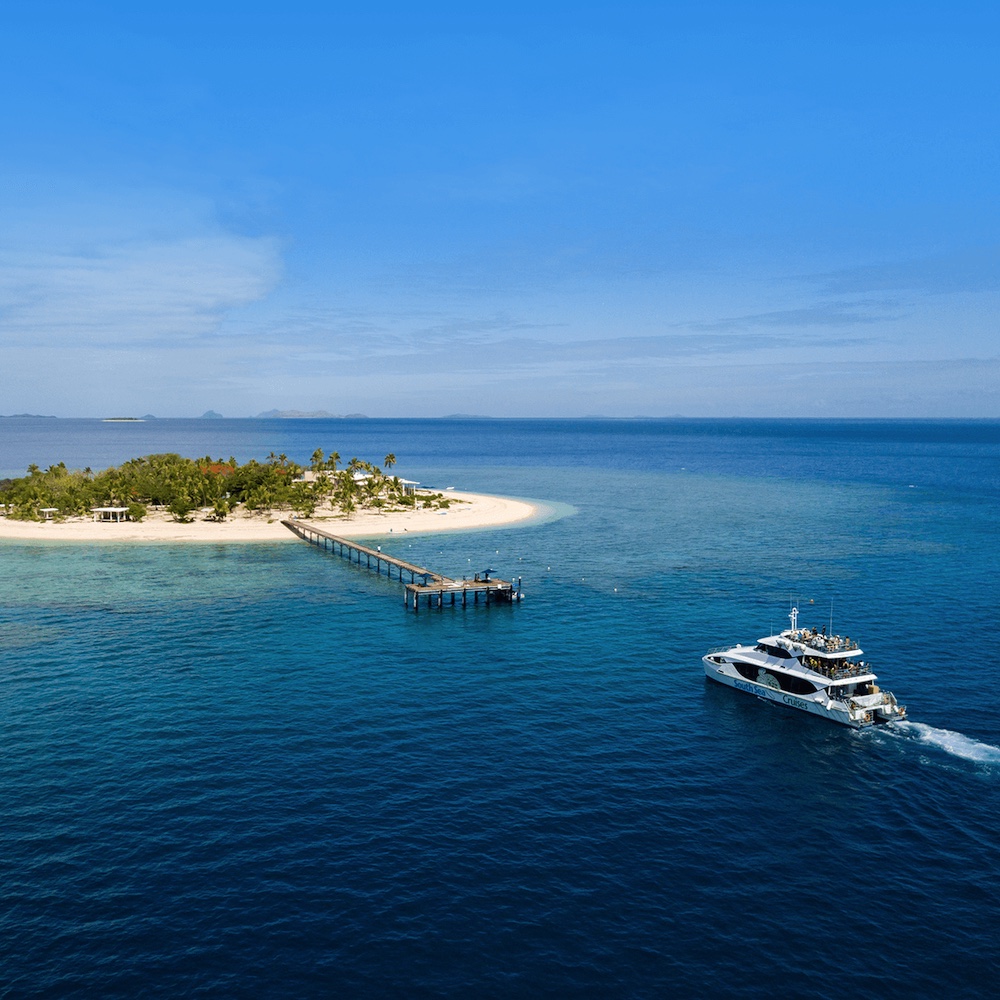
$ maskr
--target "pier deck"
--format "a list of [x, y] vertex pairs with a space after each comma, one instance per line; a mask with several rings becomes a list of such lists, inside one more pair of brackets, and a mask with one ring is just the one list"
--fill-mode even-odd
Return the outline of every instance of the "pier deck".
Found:
[[[427, 606], [442, 608], [447, 603], [456, 606], [460, 594], [462, 607], [467, 606], [471, 594], [473, 604], [478, 604], [481, 597], [485, 604], [500, 603], [512, 603], [521, 599], [520, 580], [516, 589], [513, 582], [490, 577], [491, 569], [475, 575], [474, 580], [457, 580], [382, 552], [381, 547], [372, 548], [334, 534], [311, 523], [299, 520], [283, 519], [281, 523], [305, 540], [357, 563], [380, 574], [384, 564], [388, 578], [392, 579], [394, 570], [400, 582], [404, 583], [404, 606], [419, 610], [421, 598], [425, 598]], [[409, 575], [409, 583], [403, 579]]]

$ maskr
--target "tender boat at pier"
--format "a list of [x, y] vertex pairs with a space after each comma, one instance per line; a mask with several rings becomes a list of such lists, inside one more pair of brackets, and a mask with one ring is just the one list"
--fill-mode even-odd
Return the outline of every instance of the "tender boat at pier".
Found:
[[714, 648], [703, 657], [706, 675], [711, 679], [768, 701], [816, 714], [854, 728], [863, 728], [904, 719], [907, 711], [890, 692], [880, 690], [870, 664], [862, 659], [863, 651], [849, 638], [797, 627], [798, 609], [793, 607], [789, 615], [791, 627], [778, 634], [762, 638], [754, 645], [739, 644]]

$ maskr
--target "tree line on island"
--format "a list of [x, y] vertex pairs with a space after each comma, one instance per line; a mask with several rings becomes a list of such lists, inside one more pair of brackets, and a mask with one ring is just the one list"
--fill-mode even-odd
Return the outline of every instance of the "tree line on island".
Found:
[[422, 492], [418, 502], [412, 485], [389, 473], [396, 461], [394, 453], [386, 455], [382, 467], [353, 457], [342, 467], [340, 453], [315, 450], [308, 469], [272, 452], [264, 461], [251, 460], [241, 465], [234, 459], [186, 458], [176, 454], [155, 454], [129, 460], [122, 465], [94, 473], [91, 469], [69, 470], [63, 462], [43, 470], [33, 463], [22, 478], [0, 480], [0, 504], [6, 504], [6, 516], [24, 520], [43, 520], [46, 511], [57, 519], [87, 515], [97, 507], [127, 508], [130, 519], [141, 520], [151, 507], [169, 511], [177, 521], [191, 521], [195, 512], [205, 512], [208, 519], [221, 521], [239, 508], [248, 513], [266, 515], [276, 511], [292, 511], [302, 516], [314, 516], [318, 512], [348, 516], [358, 509], [385, 511], [412, 508], [418, 503], [446, 508], [454, 501], [440, 493]]

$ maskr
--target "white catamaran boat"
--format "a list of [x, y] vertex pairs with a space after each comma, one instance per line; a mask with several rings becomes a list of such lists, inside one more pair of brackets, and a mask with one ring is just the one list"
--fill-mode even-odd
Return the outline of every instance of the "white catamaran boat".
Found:
[[703, 657], [706, 675], [711, 679], [767, 700], [822, 716], [855, 728], [863, 728], [905, 718], [906, 710], [891, 693], [879, 689], [869, 663], [861, 659], [863, 652], [850, 638], [797, 628], [798, 609], [793, 607], [789, 615], [792, 626], [779, 634], [762, 638], [754, 645], [740, 644], [715, 648]]

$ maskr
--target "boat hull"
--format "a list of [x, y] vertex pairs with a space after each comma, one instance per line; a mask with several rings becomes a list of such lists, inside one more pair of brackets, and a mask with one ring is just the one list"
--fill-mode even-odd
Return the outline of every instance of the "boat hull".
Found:
[[861, 729], [889, 721], [872, 712], [866, 713], [858, 717], [852, 717], [845, 705], [842, 709], [837, 701], [829, 705], [830, 699], [797, 695], [725, 672], [725, 664], [720, 665], [706, 656], [703, 660], [706, 676], [716, 682], [781, 706], [806, 712], [855, 729]]

